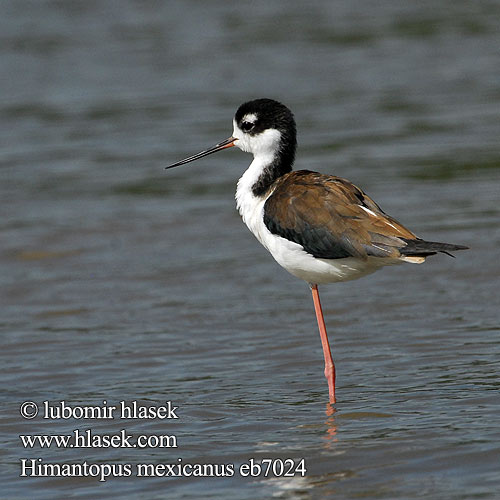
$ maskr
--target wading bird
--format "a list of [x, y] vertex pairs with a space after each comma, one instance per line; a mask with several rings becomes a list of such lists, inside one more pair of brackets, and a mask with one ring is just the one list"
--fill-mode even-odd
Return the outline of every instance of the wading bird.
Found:
[[237, 208], [245, 224], [279, 264], [293, 275], [310, 284], [325, 360], [325, 375], [328, 381], [330, 402], [335, 404], [335, 368], [330, 349], [318, 291], [318, 284], [323, 284], [353, 280], [374, 272], [384, 266], [403, 262], [422, 263], [429, 256], [439, 252], [447, 254], [467, 247], [459, 245], [427, 241], [418, 238], [395, 219], [384, 213], [380, 207], [360, 189], [346, 179], [305, 170], [292, 171], [296, 149], [296, 125], [292, 112], [284, 105], [272, 99], [258, 99], [241, 104], [233, 118], [233, 135], [219, 144], [167, 167], [172, 168], [234, 146], [253, 154], [253, 161], [237, 183], [236, 198]]

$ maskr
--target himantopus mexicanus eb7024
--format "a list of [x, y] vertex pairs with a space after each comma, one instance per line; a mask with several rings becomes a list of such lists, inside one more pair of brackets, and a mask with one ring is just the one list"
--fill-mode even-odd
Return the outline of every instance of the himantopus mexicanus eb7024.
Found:
[[417, 237], [397, 221], [383, 212], [379, 206], [360, 189], [346, 179], [305, 170], [292, 171], [296, 148], [296, 127], [293, 115], [286, 106], [272, 99], [258, 99], [241, 104], [233, 120], [233, 135], [219, 144], [167, 167], [172, 168], [195, 160], [215, 152], [234, 146], [253, 154], [253, 161], [237, 183], [236, 198], [237, 208], [245, 224], [278, 263], [293, 275], [306, 281], [310, 285], [325, 359], [325, 375], [328, 381], [330, 402], [335, 403], [335, 368], [330, 349], [318, 292], [318, 284], [346, 281], [356, 279], [371, 273], [384, 266], [403, 262], [422, 263], [428, 256], [468, 248], [461, 245], [425, 241]]

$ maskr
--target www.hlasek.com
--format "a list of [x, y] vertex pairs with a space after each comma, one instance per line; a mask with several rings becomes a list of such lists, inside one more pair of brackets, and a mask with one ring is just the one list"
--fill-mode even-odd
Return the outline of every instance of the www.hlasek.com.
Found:
[[[76, 463], [63, 462], [55, 463], [45, 461], [41, 458], [20, 458], [20, 477], [94, 477], [103, 482], [112, 477], [232, 477], [236, 473], [243, 477], [282, 477], [305, 476], [306, 470], [305, 459], [277, 459], [263, 458], [258, 460], [253, 458], [237, 466], [232, 463], [219, 464], [215, 463], [188, 463], [179, 458], [173, 463], [91, 463], [86, 460]], [[178, 407], [167, 401], [162, 405], [140, 405], [136, 401], [128, 402], [122, 401], [115, 405], [108, 405], [107, 401], [103, 401], [101, 405], [72, 405], [62, 401], [55, 403], [45, 401], [41, 404], [26, 400], [20, 407], [20, 414], [24, 419], [31, 420], [38, 416], [44, 419], [55, 420], [101, 420], [158, 419], [162, 420], [179, 419], [177, 413]], [[24, 434], [19, 436], [23, 449], [54, 448], [62, 449], [117, 448], [178, 448], [177, 435], [171, 434], [131, 435], [124, 429], [112, 434], [99, 434], [88, 428], [83, 430], [75, 429], [69, 434]]]
[[114, 434], [94, 434], [90, 428], [83, 431], [76, 429], [71, 434], [65, 435], [18, 435], [24, 448], [48, 448], [52, 447], [61, 448], [178, 448], [176, 435], [139, 435], [135, 438], [124, 429]]

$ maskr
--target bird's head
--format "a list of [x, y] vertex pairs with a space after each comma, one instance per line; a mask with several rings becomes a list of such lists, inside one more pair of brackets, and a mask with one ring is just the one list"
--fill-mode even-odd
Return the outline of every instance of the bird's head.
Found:
[[237, 110], [233, 120], [233, 135], [227, 139], [210, 148], [171, 165], [165, 168], [172, 168], [198, 159], [221, 150], [236, 146], [243, 151], [251, 153], [256, 157], [260, 156], [272, 158], [278, 156], [291, 166], [295, 157], [296, 141], [296, 126], [292, 112], [284, 105], [272, 99], [262, 98], [243, 103]]

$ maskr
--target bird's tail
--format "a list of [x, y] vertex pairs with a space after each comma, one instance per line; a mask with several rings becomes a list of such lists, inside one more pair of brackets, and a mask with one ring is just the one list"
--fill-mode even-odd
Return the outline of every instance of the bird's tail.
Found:
[[469, 247], [463, 245], [459, 245], [437, 242], [426, 241], [418, 238], [414, 239], [409, 239], [401, 238], [406, 244], [406, 246], [399, 249], [402, 256], [409, 257], [418, 257], [422, 258], [439, 253], [444, 253], [452, 257], [454, 257], [451, 252], [455, 251], [468, 249]]

